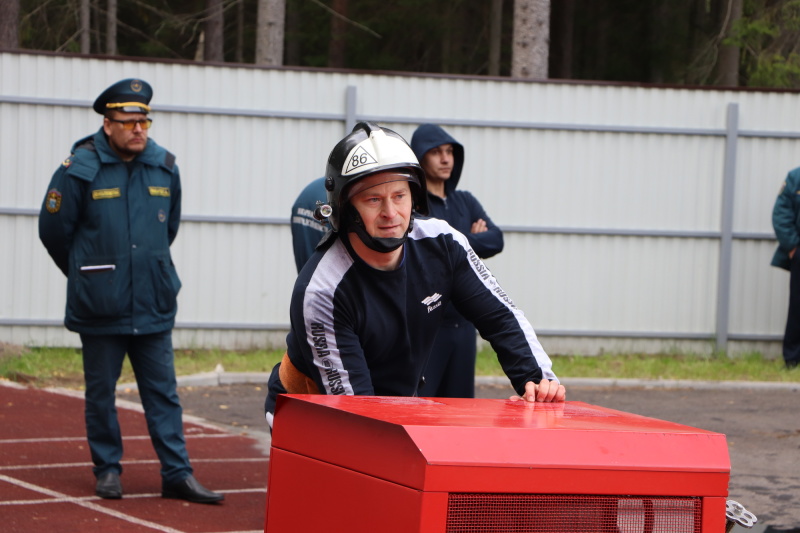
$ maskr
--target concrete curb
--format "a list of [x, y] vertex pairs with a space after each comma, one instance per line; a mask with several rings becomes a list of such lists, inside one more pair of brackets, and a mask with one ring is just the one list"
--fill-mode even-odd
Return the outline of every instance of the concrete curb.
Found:
[[[800, 382], [763, 382], [741, 381], [712, 381], [690, 380], [655, 380], [633, 379], [601, 378], [574, 378], [561, 378], [560, 381], [568, 387], [632, 388], [671, 389], [716, 390], [750, 389], [757, 390], [765, 389], [778, 390], [800, 391]], [[484, 385], [509, 386], [508, 378], [500, 376], [477, 376], [476, 384]]]
[[[232, 384], [249, 383], [263, 384], [266, 387], [270, 373], [264, 373], [226, 372], [223, 370], [177, 377], [177, 383], [179, 387], [196, 386], [196, 387], [209, 386], [216, 386]], [[117, 385], [117, 390], [138, 390], [137, 383], [122, 383]]]
[[[673, 389], [712, 390], [784, 390], [800, 392], [800, 382], [703, 381], [697, 380], [655, 380], [604, 378], [561, 378], [562, 383], [568, 387], [629, 388]], [[266, 373], [227, 372], [219, 365], [213, 372], [201, 373], [185, 376], [178, 376], [177, 381], [179, 387], [196, 386], [214, 386], [247, 383], [266, 385], [270, 374]], [[477, 385], [510, 386], [508, 379], [503, 376], [477, 376], [475, 380]], [[117, 391], [138, 390], [136, 383], [123, 383], [117, 385]]]

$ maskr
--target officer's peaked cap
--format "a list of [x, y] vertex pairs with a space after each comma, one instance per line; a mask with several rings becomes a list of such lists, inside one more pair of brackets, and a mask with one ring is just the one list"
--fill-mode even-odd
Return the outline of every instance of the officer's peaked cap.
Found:
[[116, 110], [132, 113], [150, 113], [150, 108], [149, 103], [153, 95], [153, 90], [149, 83], [143, 80], [134, 78], [129, 78], [117, 82], [110, 86], [98, 96], [93, 105], [93, 109], [98, 113], [104, 115], [109, 111]]

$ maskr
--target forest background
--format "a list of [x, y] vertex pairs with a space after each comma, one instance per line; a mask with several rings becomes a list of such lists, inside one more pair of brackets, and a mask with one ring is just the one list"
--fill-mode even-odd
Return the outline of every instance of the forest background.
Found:
[[263, 65], [512, 77], [517, 78], [629, 82], [668, 85], [786, 88], [800, 88], [800, 0], [270, 0], [0, 0], [0, 50], [42, 50], [69, 53]]

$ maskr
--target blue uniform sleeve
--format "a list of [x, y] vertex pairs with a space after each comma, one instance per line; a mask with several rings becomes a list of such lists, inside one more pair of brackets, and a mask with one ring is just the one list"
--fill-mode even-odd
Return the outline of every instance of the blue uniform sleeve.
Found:
[[39, 219], [39, 237], [54, 262], [65, 275], [69, 275], [69, 255], [73, 240], [76, 225], [83, 211], [86, 184], [84, 180], [74, 178], [68, 175], [67, 171], [72, 161], [71, 156], [57, 169], [52, 177], [40, 210]]
[[797, 220], [798, 213], [797, 210], [800, 203], [800, 193], [797, 189], [800, 173], [800, 169], [796, 169], [789, 173], [783, 186], [775, 202], [772, 215], [772, 222], [776, 237], [782, 250], [787, 253], [798, 246], [800, 243], [800, 235], [798, 235]]
[[467, 191], [461, 191], [467, 205], [472, 223], [482, 218], [486, 223], [488, 228], [486, 232], [478, 233], [465, 233], [470, 245], [475, 251], [479, 257], [484, 259], [489, 258], [499, 253], [503, 250], [504, 244], [503, 234], [499, 227], [494, 224], [478, 200], [472, 194]]
[[297, 272], [299, 273], [302, 268], [314, 252], [316, 247], [319, 243], [325, 234], [325, 227], [318, 222], [310, 218], [297, 214], [297, 207], [292, 210], [291, 226], [291, 230], [293, 245], [293, 251]]
[[176, 164], [173, 171], [173, 176], [171, 185], [170, 204], [170, 210], [168, 232], [168, 239], [170, 246], [173, 242], [178, 234], [180, 223], [182, 200], [182, 193], [180, 175], [179, 169]]

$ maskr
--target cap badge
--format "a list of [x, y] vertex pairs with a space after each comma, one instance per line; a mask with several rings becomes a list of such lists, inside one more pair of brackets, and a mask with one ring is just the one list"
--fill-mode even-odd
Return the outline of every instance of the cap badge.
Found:
[[133, 81], [132, 79], [130, 86], [133, 91], [138, 93], [142, 90], [143, 86], [140, 80], [134, 79]]

